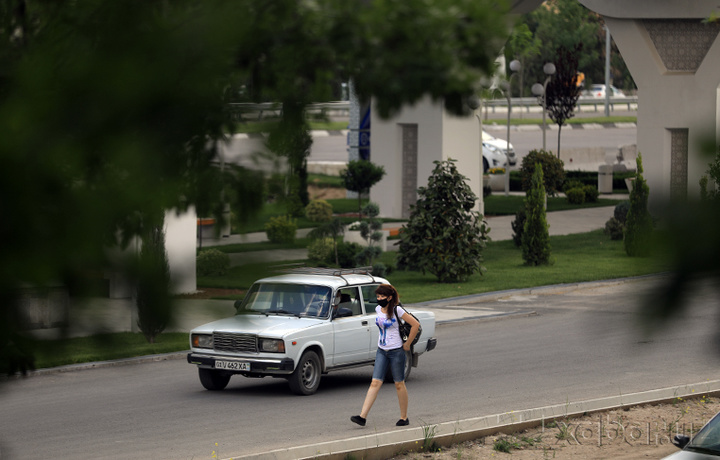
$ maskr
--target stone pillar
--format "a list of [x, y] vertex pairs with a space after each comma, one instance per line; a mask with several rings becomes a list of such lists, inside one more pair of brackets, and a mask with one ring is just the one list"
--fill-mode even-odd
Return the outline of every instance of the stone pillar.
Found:
[[716, 2], [701, 0], [690, 2], [682, 1], [635, 0], [631, 2], [616, 0], [581, 0], [582, 4], [602, 15], [638, 87], [638, 151], [643, 157], [643, 166], [650, 190], [651, 205], [658, 205], [661, 200], [695, 195], [699, 194], [699, 179], [707, 170], [709, 159], [700, 150], [703, 141], [720, 139], [718, 98], [720, 83], [720, 24], [704, 21], [717, 6]]

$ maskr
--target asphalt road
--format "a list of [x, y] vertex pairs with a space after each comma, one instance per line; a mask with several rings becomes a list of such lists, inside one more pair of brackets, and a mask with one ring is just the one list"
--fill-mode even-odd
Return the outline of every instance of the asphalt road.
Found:
[[[612, 150], [624, 145], [635, 144], [637, 136], [637, 128], [631, 128], [572, 129], [566, 126], [562, 129], [561, 140], [561, 148], [566, 149], [593, 147], [602, 147]], [[323, 137], [314, 137], [309, 161], [328, 161], [339, 162], [348, 160], [346, 137], [342, 135], [331, 135]], [[250, 165], [249, 159], [253, 152], [264, 151], [263, 138], [256, 137], [248, 139], [235, 139], [222, 149], [225, 161]], [[528, 131], [513, 129], [510, 138], [518, 157], [518, 168], [521, 163], [522, 159], [530, 150], [542, 148], [542, 130]], [[548, 149], [555, 151], [557, 146], [557, 131], [549, 130], [546, 135], [546, 145]], [[496, 137], [504, 140], [508, 139], [506, 129], [486, 125], [486, 131]]]
[[[200, 385], [194, 367], [180, 360], [45, 375], [7, 381], [0, 385], [0, 458], [70, 459], [79, 458], [147, 458], [182, 459], [223, 458], [395, 429], [398, 410], [394, 387], [384, 386], [364, 430], [349, 422], [349, 417], [359, 411], [372, 371], [368, 367], [325, 376], [318, 393], [309, 397], [291, 396], [285, 380], [233, 378], [225, 392], [206, 392]], [[496, 309], [536, 311], [536, 315], [491, 321], [476, 321], [441, 325], [437, 330], [438, 348], [422, 357], [409, 382], [411, 423], [416, 426], [628, 393], [719, 378], [717, 292], [711, 288], [694, 290], [693, 309], [673, 324], [647, 337], [637, 327], [646, 321], [635, 312], [639, 294], [658, 281], [644, 280], [602, 287], [590, 285], [577, 290], [539, 296], [508, 295], [488, 305]]]

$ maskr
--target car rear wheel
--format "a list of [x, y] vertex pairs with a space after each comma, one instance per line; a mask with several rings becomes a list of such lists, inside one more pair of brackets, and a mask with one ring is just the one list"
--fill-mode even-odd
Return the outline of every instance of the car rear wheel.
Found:
[[223, 390], [228, 385], [231, 375], [214, 370], [211, 369], [199, 368], [199, 376], [201, 383], [206, 390], [217, 391]]
[[312, 351], [307, 351], [301, 357], [295, 370], [288, 379], [291, 391], [296, 394], [301, 395], [311, 395], [315, 393], [319, 385], [322, 372], [320, 360], [317, 354]]

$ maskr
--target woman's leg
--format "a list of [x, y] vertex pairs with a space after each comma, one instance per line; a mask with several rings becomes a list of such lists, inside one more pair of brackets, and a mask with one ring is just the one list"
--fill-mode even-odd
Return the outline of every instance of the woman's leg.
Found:
[[400, 382], [395, 382], [395, 385], [397, 392], [400, 409], [401, 419], [406, 421], [408, 417], [407, 415], [409, 402], [409, 398], [406, 386], [404, 381]]
[[367, 418], [369, 412], [377, 397], [379, 391], [382, 384], [382, 380], [378, 380], [373, 378], [365, 398], [360, 415], [362, 418]]

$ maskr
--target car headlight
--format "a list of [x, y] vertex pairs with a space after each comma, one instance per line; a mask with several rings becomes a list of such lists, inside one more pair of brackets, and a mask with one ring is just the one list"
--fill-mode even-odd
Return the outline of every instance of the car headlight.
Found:
[[210, 334], [191, 334], [191, 346], [195, 348], [206, 348], [213, 349], [213, 336]]
[[283, 340], [273, 339], [267, 339], [261, 338], [258, 340], [259, 352], [280, 353], [285, 353], [285, 345]]
[[484, 147], [488, 149], [491, 152], [495, 153], [499, 153], [500, 151], [501, 150], [497, 147], [489, 144], [484, 144]]

